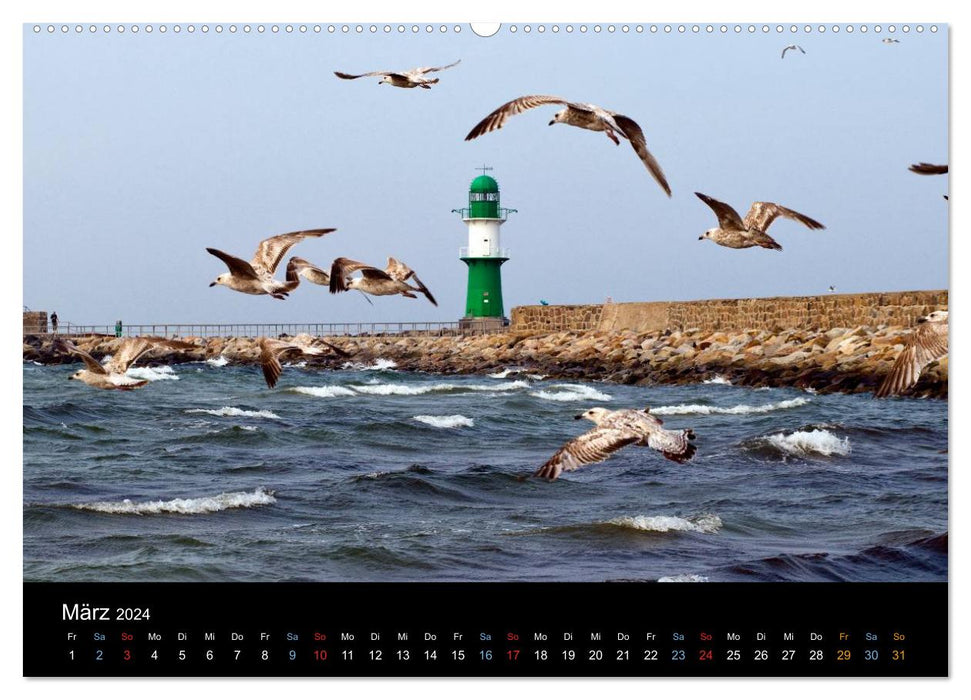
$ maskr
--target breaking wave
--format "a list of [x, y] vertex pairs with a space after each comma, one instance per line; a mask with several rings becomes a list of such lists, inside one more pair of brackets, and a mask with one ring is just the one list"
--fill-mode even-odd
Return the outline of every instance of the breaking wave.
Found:
[[294, 393], [298, 393], [323, 398], [331, 398], [343, 396], [355, 396], [355, 392], [345, 387], [339, 386], [320, 386], [318, 387], [298, 387], [290, 388], [285, 390]]
[[139, 367], [129, 368], [125, 374], [130, 378], [141, 379], [150, 381], [167, 380], [178, 380], [179, 377], [170, 366], [160, 366], [158, 367]]
[[530, 387], [527, 381], [520, 380], [492, 385], [444, 383], [419, 385], [401, 384], [377, 384], [351, 385], [351, 389], [358, 393], [383, 396], [398, 395], [410, 396], [434, 393], [472, 391], [487, 391], [492, 392], [511, 391]]
[[612, 519], [606, 522], [612, 525], [635, 530], [657, 532], [682, 531], [697, 532], [707, 534], [713, 534], [722, 528], [722, 521], [719, 516], [712, 514], [705, 514], [696, 517], [687, 519], [675, 516], [636, 516], [632, 517], [626, 516]]
[[414, 416], [413, 419], [431, 426], [439, 428], [474, 427], [473, 419], [457, 414], [444, 416], [422, 415]]
[[705, 415], [714, 414], [733, 415], [760, 414], [802, 406], [810, 402], [808, 398], [799, 397], [758, 406], [746, 405], [739, 405], [727, 408], [700, 404], [685, 404], [655, 407], [650, 409], [651, 414], [662, 415]]
[[206, 360], [205, 362], [210, 365], [216, 367], [222, 367], [228, 364], [229, 360], [221, 355], [217, 358], [211, 358]]
[[391, 370], [397, 368], [397, 363], [391, 359], [379, 358], [371, 364], [367, 364], [359, 362], [347, 362], [343, 364], [342, 369], [360, 371], [378, 371]]
[[819, 455], [828, 456], [838, 455], [842, 456], [847, 455], [851, 451], [849, 438], [841, 438], [825, 429], [814, 429], [810, 431], [798, 431], [788, 434], [777, 434], [758, 439], [762, 444], [770, 446], [785, 454], [797, 456]]
[[715, 375], [709, 379], [703, 380], [702, 384], [711, 384], [732, 385], [732, 382], [727, 378], [721, 375]]
[[677, 575], [664, 576], [657, 578], [658, 582], [666, 583], [675, 582], [673, 583], [694, 582], [708, 582], [709, 578], [706, 576], [694, 574], [675, 574]]
[[590, 400], [599, 401], [607, 401], [611, 400], [611, 396], [592, 387], [586, 385], [576, 384], [557, 384], [550, 387], [550, 391], [544, 390], [530, 393], [530, 396], [547, 400], [565, 402]]
[[184, 413], [202, 413], [222, 417], [248, 417], [259, 418], [280, 419], [279, 415], [267, 410], [251, 411], [228, 406], [217, 409], [187, 409]]
[[276, 503], [273, 491], [259, 487], [253, 492], [232, 492], [197, 498], [134, 502], [128, 499], [120, 501], [110, 501], [74, 504], [70, 507], [80, 510], [91, 511], [113, 514], [124, 514], [143, 515], [172, 513], [181, 514], [199, 514], [210, 513], [237, 508], [248, 508]]

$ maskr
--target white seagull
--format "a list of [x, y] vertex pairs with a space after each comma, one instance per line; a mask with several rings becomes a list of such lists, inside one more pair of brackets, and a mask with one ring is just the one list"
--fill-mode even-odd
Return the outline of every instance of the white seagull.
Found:
[[284, 299], [299, 283], [295, 272], [292, 277], [288, 268], [288, 281], [282, 283], [272, 277], [286, 252], [296, 243], [307, 237], [320, 237], [337, 229], [331, 228], [285, 233], [261, 241], [252, 260], [248, 262], [214, 248], [206, 248], [208, 252], [222, 260], [229, 267], [229, 272], [219, 275], [209, 286], [221, 285], [243, 293], [257, 295], [268, 294], [277, 299]]
[[286, 341], [264, 337], [259, 341], [261, 366], [267, 386], [273, 389], [282, 373], [282, 366], [279, 359], [285, 355], [303, 354], [308, 355], [320, 355], [330, 350], [342, 357], [350, 357], [349, 353], [325, 341], [317, 339], [310, 345], [290, 340]]
[[543, 95], [530, 95], [518, 98], [502, 105], [482, 120], [470, 131], [464, 140], [469, 141], [488, 132], [501, 128], [510, 117], [539, 106], [549, 104], [565, 105], [565, 108], [555, 113], [549, 125], [562, 123], [594, 131], [602, 131], [618, 146], [620, 142], [618, 135], [629, 141], [635, 152], [667, 195], [671, 197], [671, 190], [658, 162], [648, 150], [642, 128], [632, 119], [623, 115], [592, 104], [570, 102], [558, 97]]
[[897, 39], [888, 37], [881, 40], [883, 44], [892, 44], [899, 43], [901, 42]]
[[[384, 270], [342, 257], [333, 260], [330, 276], [330, 292], [336, 293], [354, 289], [373, 296], [400, 295], [410, 298], [416, 298], [414, 291], [423, 294], [433, 305], [437, 306], [437, 301], [410, 267], [392, 257], [388, 257], [388, 264]], [[356, 271], [362, 272], [362, 277], [350, 277]], [[409, 279], [413, 280], [416, 286], [406, 284]]]
[[337, 77], [348, 80], [357, 79], [363, 77], [383, 76], [378, 84], [389, 84], [396, 87], [405, 88], [411, 88], [420, 87], [426, 89], [430, 89], [432, 85], [439, 82], [440, 78], [425, 78], [426, 74], [443, 70], [453, 67], [458, 64], [460, 60], [447, 65], [436, 67], [420, 67], [405, 71], [375, 71], [356, 75], [335, 71]]
[[102, 389], [132, 390], [148, 384], [148, 380], [138, 380], [126, 375], [127, 370], [144, 354], [156, 347], [166, 347], [172, 349], [198, 349], [193, 344], [177, 340], [157, 337], [133, 337], [124, 339], [108, 363], [103, 365], [88, 353], [80, 349], [70, 341], [63, 339], [56, 340], [53, 347], [79, 357], [87, 368], [79, 370], [70, 376], [70, 380], [79, 380], [91, 387]]
[[798, 49], [802, 54], [806, 54], [806, 51], [802, 47], [795, 44], [790, 44], [783, 49], [781, 56], [784, 60], [786, 52], [790, 50], [794, 50]]
[[664, 457], [679, 463], [687, 461], [694, 455], [696, 448], [692, 443], [695, 435], [692, 429], [670, 430], [661, 428], [662, 421], [649, 413], [649, 410], [622, 409], [613, 411], [598, 407], [577, 415], [575, 419], [585, 418], [594, 422], [596, 427], [568, 442], [549, 459], [534, 475], [553, 481], [564, 471], [572, 471], [586, 465], [603, 462], [614, 452], [629, 444], [649, 447], [662, 453]]
[[720, 245], [737, 249], [758, 246], [781, 251], [783, 247], [765, 232], [773, 221], [780, 216], [796, 220], [811, 229], [825, 229], [822, 224], [804, 215], [771, 202], [754, 202], [743, 221], [738, 214], [730, 205], [698, 192], [694, 193], [713, 210], [718, 220], [719, 227], [707, 230], [698, 240], [709, 239]]
[[908, 342], [895, 361], [890, 371], [874, 394], [878, 399], [893, 394], [898, 394], [914, 386], [918, 380], [922, 371], [927, 365], [948, 355], [948, 311], [938, 310], [918, 319], [918, 325]]

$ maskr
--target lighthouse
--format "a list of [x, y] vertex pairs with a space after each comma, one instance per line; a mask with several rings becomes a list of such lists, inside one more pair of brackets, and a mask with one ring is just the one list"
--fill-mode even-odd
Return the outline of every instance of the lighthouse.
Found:
[[500, 246], [500, 227], [506, 220], [509, 213], [516, 213], [515, 209], [501, 208], [498, 181], [485, 173], [493, 168], [482, 166], [483, 173], [470, 183], [468, 207], [451, 211], [460, 214], [468, 229], [468, 246], [460, 248], [460, 259], [468, 265], [468, 283], [464, 317], [459, 324], [461, 328], [500, 328], [505, 324], [501, 284], [501, 265], [508, 260], [508, 251]]

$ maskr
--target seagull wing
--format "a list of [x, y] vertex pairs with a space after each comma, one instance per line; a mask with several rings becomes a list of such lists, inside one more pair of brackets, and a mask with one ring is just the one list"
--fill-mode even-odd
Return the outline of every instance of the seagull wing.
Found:
[[713, 210], [718, 220], [720, 228], [728, 230], [745, 230], [745, 226], [742, 221], [736, 210], [729, 205], [699, 192], [694, 193]]
[[916, 384], [924, 367], [948, 354], [948, 322], [937, 323], [929, 322], [918, 326], [905, 347], [898, 356], [889, 373], [875, 394], [878, 399], [891, 394], [901, 393]]
[[536, 472], [535, 476], [545, 478], [551, 481], [556, 479], [564, 471], [573, 471], [585, 465], [603, 462], [614, 452], [625, 446], [639, 441], [642, 437], [631, 431], [621, 429], [604, 427], [596, 427], [591, 430], [569, 441], [559, 450]]
[[781, 58], [785, 59], [784, 58], [787, 51], [793, 48], [793, 46], [786, 46], [782, 51]]
[[466, 137], [466, 142], [486, 133], [502, 127], [510, 117], [539, 106], [547, 104], [569, 104], [566, 100], [554, 96], [538, 95], [522, 96], [504, 104], [492, 112], [475, 126]]
[[337, 71], [333, 71], [337, 77], [348, 80], [356, 79], [364, 77], [381, 76], [388, 76], [395, 75], [395, 73], [390, 71], [375, 71], [362, 74], [349, 74]]
[[254, 279], [259, 279], [259, 276], [250, 264], [241, 259], [214, 248], [206, 248], [207, 252], [221, 259], [227, 266], [233, 276], [243, 279], [247, 278]]
[[437, 302], [434, 297], [430, 291], [421, 281], [418, 276], [413, 273], [412, 278], [419, 289], [434, 306], [438, 306]]
[[251, 262], [252, 267], [257, 270], [261, 270], [270, 275], [274, 273], [286, 252], [294, 245], [306, 237], [320, 237], [337, 229], [331, 228], [323, 228], [294, 232], [278, 235], [261, 241]]
[[304, 259], [294, 256], [288, 262], [286, 273], [286, 280], [294, 288], [299, 285], [299, 277], [303, 277], [312, 283], [324, 286], [328, 286], [330, 281], [330, 277], [329, 273], [321, 269]]
[[331, 269], [329, 286], [331, 293], [335, 293], [342, 292], [347, 290], [347, 279], [350, 275], [359, 270], [362, 271], [362, 275], [374, 279], [392, 279], [390, 275], [384, 271], [364, 263], [342, 257], [334, 260]]
[[176, 350], [198, 349], [196, 345], [183, 341], [151, 336], [127, 338], [121, 345], [110, 361], [108, 366], [111, 371], [121, 374], [125, 373], [129, 367], [150, 350], [156, 347], [163, 347]]
[[57, 350], [66, 352], [75, 355], [81, 359], [89, 370], [95, 374], [108, 375], [107, 371], [93, 356], [77, 347], [74, 343], [63, 339], [57, 339], [53, 345]]
[[754, 202], [744, 220], [745, 228], [755, 229], [764, 233], [774, 220], [780, 216], [798, 221], [811, 229], [825, 229], [824, 225], [800, 213], [771, 202]]
[[923, 175], [942, 174], [948, 173], [948, 164], [939, 165], [921, 162], [921, 163], [911, 165], [908, 169], [912, 172]]
[[415, 73], [422, 74], [444, 70], [458, 65], [462, 61], [460, 59], [452, 63], [444, 66], [434, 67], [423, 67], [417, 68], [412, 71], [408, 71], [411, 73]]
[[632, 119], [623, 115], [611, 113], [612, 118], [620, 128], [622, 132], [628, 139], [632, 147], [657, 182], [670, 198], [671, 190], [660, 166], [652, 154], [648, 151], [644, 135], [639, 125]]
[[696, 447], [692, 442], [696, 436], [692, 430], [668, 430], [661, 428], [657, 428], [649, 432], [646, 442], [647, 446], [662, 453], [667, 459], [680, 463], [687, 461], [696, 453]]
[[400, 261], [390, 256], [385, 270], [392, 279], [404, 282], [412, 276], [414, 275], [414, 271], [408, 266]]

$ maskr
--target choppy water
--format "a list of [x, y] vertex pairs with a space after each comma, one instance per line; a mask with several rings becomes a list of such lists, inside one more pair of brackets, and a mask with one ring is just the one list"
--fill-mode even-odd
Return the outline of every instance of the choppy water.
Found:
[[[275, 391], [266, 389], [259, 369], [210, 362], [137, 370], [153, 383], [133, 392], [103, 392], [66, 380], [73, 368], [24, 364], [24, 578], [31, 581], [522, 580], [759, 580], [944, 581], [947, 576], [947, 403], [928, 400], [875, 400], [869, 395], [815, 395], [796, 390], [739, 388], [715, 380], [691, 386], [640, 387], [562, 382], [510, 371], [484, 376], [446, 377], [394, 371], [389, 363], [330, 372], [289, 366]], [[670, 428], [693, 427], [698, 435], [696, 459], [680, 466], [645, 448], [625, 448], [605, 463], [567, 474], [554, 483], [516, 478], [533, 471], [567, 440], [592, 425], [571, 418], [594, 404], [610, 408], [651, 406]]]

